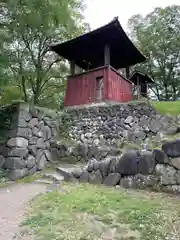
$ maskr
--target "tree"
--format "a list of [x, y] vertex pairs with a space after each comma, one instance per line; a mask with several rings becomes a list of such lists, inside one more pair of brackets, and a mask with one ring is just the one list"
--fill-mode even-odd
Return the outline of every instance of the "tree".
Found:
[[131, 17], [128, 22], [128, 25], [131, 38], [132, 38], [137, 46], [147, 58], [147, 61], [143, 64], [139, 64], [136, 68], [150, 75], [154, 78], [156, 85], [152, 87], [152, 89], [156, 97], [160, 100], [176, 100], [180, 98], [180, 6], [174, 5], [163, 8], [157, 8], [152, 12], [143, 18], [141, 15], [136, 15]]
[[18, 86], [21, 90], [21, 94], [26, 102], [31, 101], [36, 104], [44, 103], [52, 99], [52, 95], [56, 96], [57, 93], [64, 90], [65, 80], [65, 76], [68, 70], [68, 66], [64, 59], [60, 58], [49, 50], [49, 45], [57, 41], [60, 42], [66, 40], [82, 33], [89, 27], [84, 21], [83, 15], [84, 5], [83, 0], [17, 0], [8, 0], [1, 3], [0, 18], [1, 29], [3, 30], [4, 39], [6, 39], [5, 44], [0, 44], [3, 60], [6, 60], [6, 67], [8, 65], [6, 72], [6, 76], [10, 84]]

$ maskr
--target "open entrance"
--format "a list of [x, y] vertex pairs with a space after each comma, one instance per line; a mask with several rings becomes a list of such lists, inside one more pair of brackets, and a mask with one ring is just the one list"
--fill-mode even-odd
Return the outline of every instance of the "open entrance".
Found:
[[103, 76], [98, 76], [100, 77], [96, 77], [96, 101], [100, 101], [103, 100], [104, 94], [104, 81]]

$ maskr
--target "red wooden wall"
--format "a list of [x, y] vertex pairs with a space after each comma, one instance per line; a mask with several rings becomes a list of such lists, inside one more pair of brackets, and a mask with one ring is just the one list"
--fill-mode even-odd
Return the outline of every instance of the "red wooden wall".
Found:
[[65, 106], [70, 106], [84, 104], [88, 104], [92, 103], [96, 101], [96, 78], [102, 76], [104, 77], [104, 81], [107, 82], [106, 77], [107, 79], [107, 68], [99, 68], [85, 73], [69, 77], [67, 81], [66, 95], [65, 98]]
[[84, 104], [89, 104], [95, 102], [96, 102], [96, 78], [99, 77], [103, 76], [104, 82], [104, 100], [107, 100], [119, 102], [127, 102], [132, 100], [133, 99], [132, 92], [132, 86], [130, 82], [121, 77], [121, 75], [115, 70], [110, 67], [100, 67], [102, 68], [95, 69], [88, 72], [73, 76], [70, 76], [67, 81], [67, 84], [65, 100], [65, 106], [72, 106]]
[[110, 69], [108, 73], [108, 83], [107, 94], [106, 99], [109, 100], [119, 102], [125, 102], [132, 101], [133, 99], [132, 89], [132, 85], [131, 82], [124, 78], [115, 70], [111, 68]]

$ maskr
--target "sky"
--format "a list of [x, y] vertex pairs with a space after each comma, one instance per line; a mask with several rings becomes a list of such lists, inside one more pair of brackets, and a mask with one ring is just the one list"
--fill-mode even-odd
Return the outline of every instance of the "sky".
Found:
[[166, 6], [175, 4], [180, 5], [180, 0], [86, 0], [87, 8], [85, 14], [86, 19], [87, 21], [90, 25], [91, 29], [95, 29], [104, 25], [111, 21], [117, 15], [122, 26], [126, 31], [127, 28], [127, 22], [130, 17], [135, 14], [140, 14], [145, 15], [152, 11], [156, 7], [166, 7]]

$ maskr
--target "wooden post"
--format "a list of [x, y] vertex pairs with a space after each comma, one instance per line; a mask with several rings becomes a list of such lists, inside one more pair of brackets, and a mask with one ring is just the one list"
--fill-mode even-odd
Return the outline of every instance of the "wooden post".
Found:
[[105, 66], [110, 65], [110, 49], [109, 45], [106, 44], [104, 50], [104, 64]]
[[126, 77], [128, 80], [130, 73], [130, 68], [128, 67], [126, 67]]
[[75, 74], [75, 61], [70, 61], [70, 74], [73, 75]]
[[137, 95], [139, 101], [140, 93], [140, 87], [139, 76], [137, 76]]

